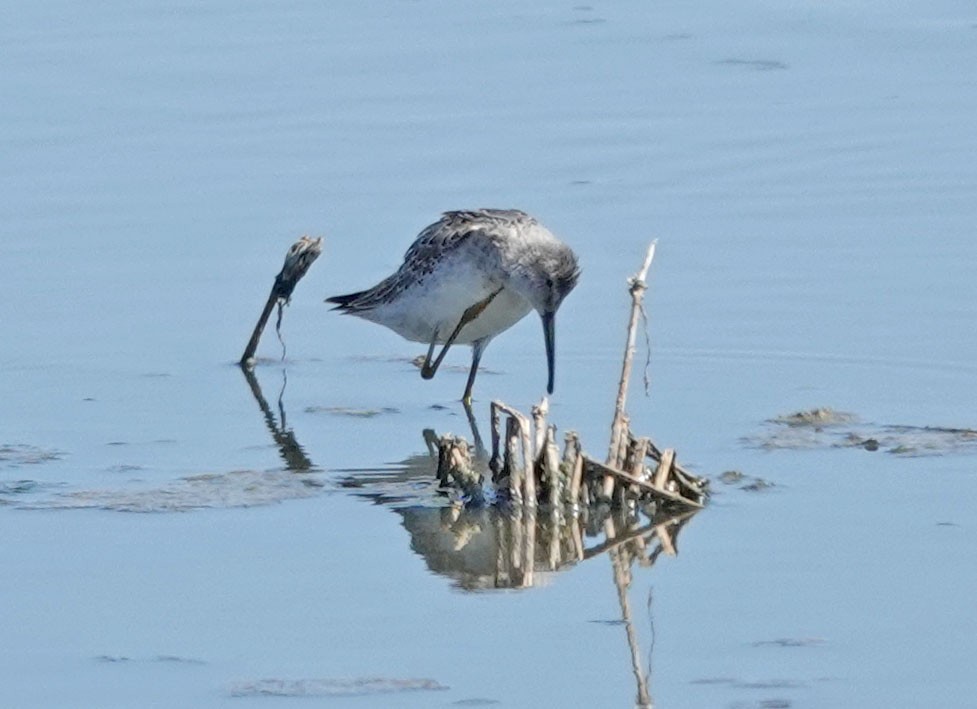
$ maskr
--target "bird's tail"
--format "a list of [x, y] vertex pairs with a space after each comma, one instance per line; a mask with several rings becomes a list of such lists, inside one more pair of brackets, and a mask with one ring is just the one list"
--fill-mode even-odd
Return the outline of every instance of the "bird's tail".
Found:
[[348, 294], [329, 297], [325, 302], [334, 304], [333, 310], [337, 310], [345, 312], [350, 312], [359, 309], [357, 303], [368, 291], [365, 290]]

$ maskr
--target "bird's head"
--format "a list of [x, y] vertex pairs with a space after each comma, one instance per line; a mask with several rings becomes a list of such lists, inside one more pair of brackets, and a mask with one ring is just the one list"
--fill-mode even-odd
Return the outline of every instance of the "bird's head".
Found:
[[577, 257], [569, 247], [558, 243], [554, 247], [548, 248], [517, 274], [513, 281], [513, 287], [523, 295], [541, 317], [544, 331], [548, 370], [548, 381], [547, 390], [551, 395], [554, 389], [555, 369], [555, 314], [566, 297], [577, 284], [580, 273]]

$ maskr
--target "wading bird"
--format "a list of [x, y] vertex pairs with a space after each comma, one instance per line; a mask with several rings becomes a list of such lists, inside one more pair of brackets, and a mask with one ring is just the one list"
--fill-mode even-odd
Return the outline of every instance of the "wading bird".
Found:
[[[548, 370], [547, 392], [554, 392], [555, 314], [568, 293], [576, 286], [580, 271], [575, 253], [532, 217], [518, 210], [483, 209], [446, 212], [439, 221], [424, 229], [405, 254], [404, 262], [396, 272], [368, 290], [326, 299], [338, 310], [388, 327], [406, 339], [429, 344], [421, 371], [422, 378], [432, 379], [452, 343], [469, 344], [472, 348], [472, 363], [462, 401], [470, 404], [473, 385], [484, 349], [491, 340], [535, 309], [542, 319]], [[437, 344], [444, 345], [437, 357], [433, 356]]]

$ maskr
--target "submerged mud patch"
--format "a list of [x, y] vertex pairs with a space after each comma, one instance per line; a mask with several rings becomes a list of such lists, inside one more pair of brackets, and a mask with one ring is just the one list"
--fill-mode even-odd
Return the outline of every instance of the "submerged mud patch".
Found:
[[768, 640], [756, 641], [752, 643], [753, 647], [801, 648], [812, 647], [824, 645], [826, 641], [822, 638], [796, 638], [787, 637]]
[[829, 408], [817, 408], [807, 411], [801, 411], [783, 415], [770, 419], [770, 423], [782, 424], [792, 427], [808, 427], [816, 429], [832, 426], [856, 423], [858, 420], [857, 416], [851, 413], [839, 411]]
[[44, 482], [28, 479], [17, 479], [15, 480], [0, 480], [0, 506], [13, 507], [21, 506], [25, 500], [35, 495], [45, 493], [54, 489], [61, 488], [64, 484]]
[[237, 508], [270, 505], [293, 499], [307, 498], [321, 493], [324, 485], [320, 480], [312, 476], [283, 471], [261, 471], [243, 470], [224, 473], [209, 473], [177, 479], [161, 487], [146, 489], [100, 489], [65, 492], [19, 504], [22, 509], [99, 509], [124, 512], [178, 512], [201, 509]]
[[716, 62], [716, 64], [729, 66], [742, 67], [758, 71], [786, 70], [790, 67], [784, 62], [778, 60], [768, 59], [727, 58]]
[[977, 453], [977, 430], [969, 428], [863, 423], [856, 415], [827, 408], [818, 408], [774, 417], [766, 422], [766, 430], [758, 434], [742, 438], [741, 442], [750, 447], [771, 450], [785, 449], [792, 450], [834, 448], [860, 448], [870, 452], [881, 451], [904, 457], [930, 456], [957, 453]]
[[775, 486], [773, 482], [757, 477], [749, 476], [738, 470], [729, 470], [722, 473], [717, 479], [725, 485], [732, 486], [738, 486], [740, 490], [751, 492], [757, 492], [766, 490]]
[[350, 417], [355, 418], [372, 418], [380, 415], [401, 413], [398, 409], [392, 407], [372, 408], [363, 408], [332, 406], [310, 406], [305, 408], [305, 413], [314, 414], [325, 413], [333, 415]]
[[195, 658], [172, 655], [157, 655], [153, 657], [145, 658], [134, 658], [122, 655], [114, 655], [104, 654], [94, 658], [97, 662], [110, 663], [126, 663], [135, 662], [158, 663], [186, 665], [201, 666], [207, 664], [205, 661]]
[[234, 697], [268, 696], [291, 697], [332, 697], [365, 696], [415, 691], [445, 690], [449, 688], [431, 679], [360, 678], [355, 679], [300, 679], [296, 680], [276, 679], [265, 679], [234, 683], [229, 690], [229, 694]]
[[42, 487], [42, 484], [33, 480], [24, 479], [22, 480], [0, 481], [0, 495], [11, 495], [28, 494], [36, 491]]
[[0, 468], [7, 467], [20, 467], [26, 465], [34, 465], [61, 459], [64, 453], [53, 449], [46, 449], [31, 445], [21, 444], [0, 444]]

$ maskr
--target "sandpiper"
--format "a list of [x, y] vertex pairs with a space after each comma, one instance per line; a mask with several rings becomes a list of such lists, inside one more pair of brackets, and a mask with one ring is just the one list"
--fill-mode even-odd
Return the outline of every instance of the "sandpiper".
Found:
[[[535, 309], [542, 319], [548, 368], [547, 392], [554, 392], [555, 313], [569, 292], [576, 286], [580, 271], [575, 253], [534, 218], [518, 210], [481, 209], [445, 212], [439, 221], [425, 228], [406, 252], [404, 262], [396, 272], [368, 290], [326, 299], [337, 305], [335, 309], [386, 326], [408, 340], [430, 344], [420, 373], [425, 380], [433, 377], [452, 343], [472, 345], [472, 363], [462, 401], [469, 403], [481, 356], [489, 341]], [[444, 345], [437, 357], [433, 355], [437, 344]]]

